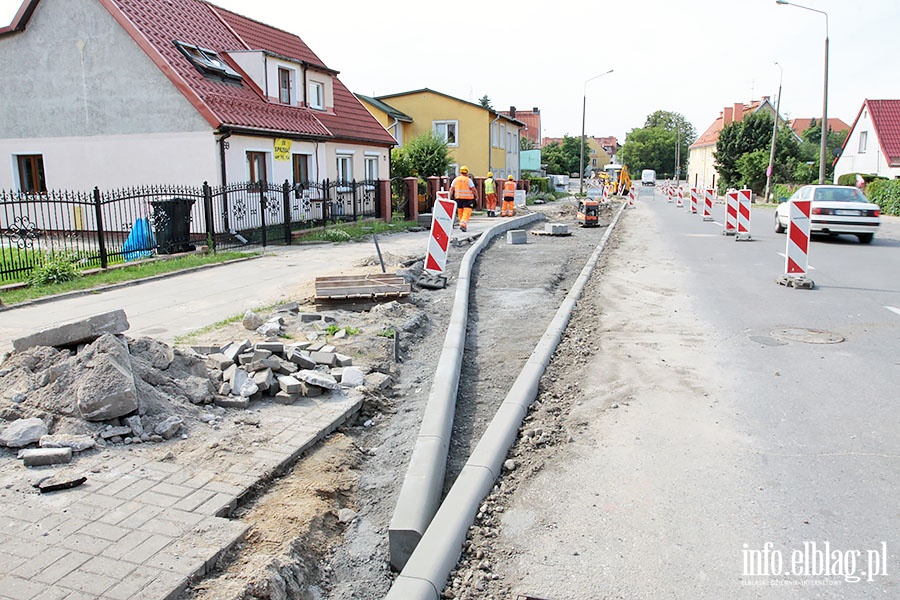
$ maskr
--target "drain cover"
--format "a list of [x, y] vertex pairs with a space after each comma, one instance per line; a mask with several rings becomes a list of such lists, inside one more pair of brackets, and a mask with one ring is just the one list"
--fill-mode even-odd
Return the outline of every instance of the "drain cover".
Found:
[[784, 328], [772, 330], [772, 335], [781, 339], [799, 342], [815, 344], [831, 344], [843, 342], [845, 338], [838, 334], [831, 332], [821, 330], [802, 328]]

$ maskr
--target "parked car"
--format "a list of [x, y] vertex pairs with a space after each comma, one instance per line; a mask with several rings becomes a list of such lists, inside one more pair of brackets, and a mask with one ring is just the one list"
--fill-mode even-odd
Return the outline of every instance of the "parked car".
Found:
[[775, 212], [775, 233], [784, 233], [789, 223], [789, 203], [796, 200], [811, 200], [810, 219], [810, 232], [830, 235], [845, 234], [855, 235], [860, 243], [867, 244], [871, 242], [880, 224], [880, 209], [878, 205], [871, 203], [859, 189], [851, 186], [823, 185], [809, 185], [799, 188], [786, 202], [780, 203]]

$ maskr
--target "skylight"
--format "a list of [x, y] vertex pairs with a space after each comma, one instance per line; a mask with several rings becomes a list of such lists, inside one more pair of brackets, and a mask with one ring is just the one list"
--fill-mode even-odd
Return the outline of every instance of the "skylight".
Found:
[[216, 52], [183, 42], [175, 41], [175, 45], [198, 70], [205, 75], [220, 77], [227, 80], [241, 81], [242, 77], [220, 58]]

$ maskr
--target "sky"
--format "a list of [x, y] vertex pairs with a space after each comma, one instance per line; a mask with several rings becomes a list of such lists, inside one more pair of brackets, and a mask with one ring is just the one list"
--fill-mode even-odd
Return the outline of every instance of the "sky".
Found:
[[[529, 0], [458, 0], [449, 4], [417, 0], [322, 2], [287, 0], [216, 0], [212, 3], [300, 36], [353, 93], [376, 96], [426, 88], [475, 103], [486, 94], [496, 110], [540, 108], [543, 137], [580, 136], [584, 106], [585, 134], [592, 136], [615, 135], [622, 144], [631, 129], [642, 127], [648, 115], [659, 109], [681, 113], [701, 135], [725, 106], [770, 96], [774, 104], [781, 80], [781, 112], [786, 118], [822, 117], [826, 15], [771, 0], [637, 0], [619, 1], [560, 0], [552, 3]], [[900, 83], [895, 64], [900, 48], [900, 3], [896, 0], [802, 0], [801, 5], [827, 13], [830, 50], [828, 115], [852, 124], [865, 98], [900, 98]], [[8, 23], [22, 0], [0, 0], [0, 23]]]

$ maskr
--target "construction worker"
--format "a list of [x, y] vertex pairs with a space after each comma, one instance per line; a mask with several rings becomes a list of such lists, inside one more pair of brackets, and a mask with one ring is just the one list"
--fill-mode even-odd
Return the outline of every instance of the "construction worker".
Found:
[[497, 203], [496, 188], [496, 184], [493, 178], [493, 173], [488, 171], [487, 176], [484, 182], [484, 187], [487, 211], [488, 217], [496, 217], [496, 207]]
[[513, 175], [509, 175], [507, 181], [504, 182], [503, 191], [503, 201], [501, 211], [501, 217], [507, 216], [511, 217], [515, 215], [514, 206], [514, 202], [516, 187], [516, 183], [514, 180]]
[[451, 182], [450, 198], [457, 202], [457, 212], [460, 228], [463, 232], [467, 231], [467, 225], [473, 209], [475, 205], [475, 183], [469, 176], [469, 172], [467, 166], [460, 167], [460, 174]]

